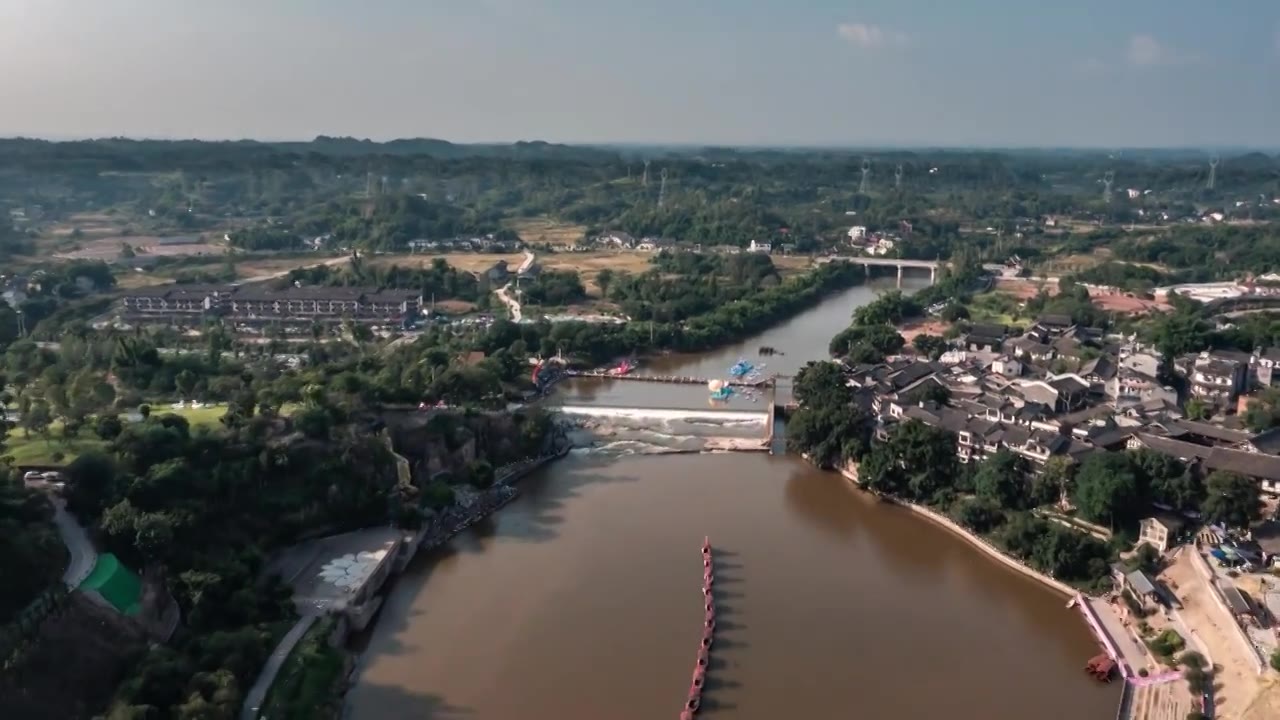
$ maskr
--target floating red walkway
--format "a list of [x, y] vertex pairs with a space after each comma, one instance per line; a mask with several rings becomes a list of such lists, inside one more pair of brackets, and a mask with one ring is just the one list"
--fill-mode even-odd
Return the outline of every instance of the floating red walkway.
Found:
[[704, 688], [716, 623], [715, 618], [715, 606], [712, 588], [714, 580], [712, 550], [709, 538], [704, 538], [702, 554], [704, 573], [702, 590], [704, 598], [705, 615], [702, 636], [686, 703], [680, 715], [680, 720], [692, 720], [701, 706], [701, 696]]

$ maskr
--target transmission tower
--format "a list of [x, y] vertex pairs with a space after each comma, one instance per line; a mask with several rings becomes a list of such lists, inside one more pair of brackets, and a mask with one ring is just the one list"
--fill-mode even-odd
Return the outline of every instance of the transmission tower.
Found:
[[1105, 203], [1110, 203], [1112, 199], [1112, 189], [1114, 181], [1114, 171], [1107, 171], [1104, 176], [1103, 181], [1104, 186], [1103, 199]]
[[869, 178], [871, 170], [871, 161], [868, 159], [863, 159], [861, 166], [861, 179], [859, 187], [859, 194], [866, 195], [869, 191]]
[[642, 187], [647, 187], [648, 180], [648, 176], [650, 161], [645, 159], [644, 164], [644, 168], [642, 178]]
[[1216, 169], [1220, 161], [1220, 156], [1215, 152], [1210, 156], [1209, 165], [1209, 174], [1207, 182], [1206, 189], [1211, 191], [1215, 189], [1216, 177]]
[[660, 173], [660, 189], [657, 204], [658, 208], [664, 207], [666, 183], [667, 185], [668, 172], [666, 168], [663, 168]]
[[902, 164], [897, 164], [895, 171], [895, 189], [900, 189], [904, 172]]

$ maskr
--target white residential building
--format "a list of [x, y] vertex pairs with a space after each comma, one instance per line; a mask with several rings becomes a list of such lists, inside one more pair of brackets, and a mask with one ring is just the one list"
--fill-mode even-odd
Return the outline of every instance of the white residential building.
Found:
[[867, 235], [867, 228], [864, 226], [853, 226], [848, 232], [848, 236], [852, 242], [864, 239]]
[[772, 247], [771, 243], [752, 240], [748, 248], [748, 252], [772, 253]]

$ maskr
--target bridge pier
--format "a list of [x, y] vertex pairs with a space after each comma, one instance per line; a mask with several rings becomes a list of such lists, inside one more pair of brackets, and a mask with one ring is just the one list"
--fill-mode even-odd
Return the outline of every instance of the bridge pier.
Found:
[[904, 273], [904, 266], [900, 264], [897, 267], [897, 288], [901, 290], [902, 286]]

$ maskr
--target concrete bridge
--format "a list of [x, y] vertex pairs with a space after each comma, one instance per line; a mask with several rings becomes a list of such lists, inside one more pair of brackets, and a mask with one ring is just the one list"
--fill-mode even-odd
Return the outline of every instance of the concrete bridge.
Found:
[[821, 264], [833, 262], [844, 262], [863, 266], [869, 276], [872, 267], [893, 267], [897, 269], [897, 278], [898, 286], [901, 287], [905, 268], [929, 270], [930, 282], [936, 282], [936, 276], [938, 268], [948, 266], [947, 262], [939, 261], [917, 260], [894, 258], [885, 258], [861, 256], [830, 256], [823, 258], [819, 258], [815, 262]]

